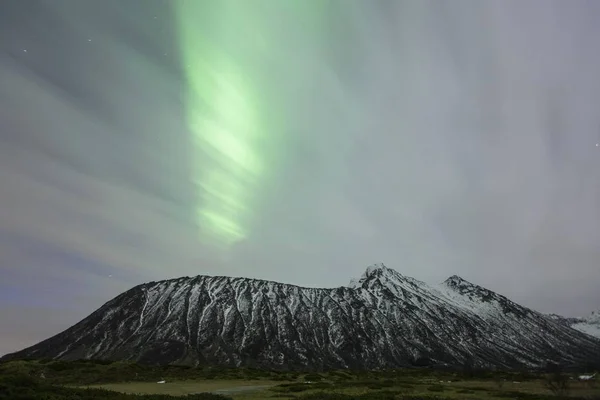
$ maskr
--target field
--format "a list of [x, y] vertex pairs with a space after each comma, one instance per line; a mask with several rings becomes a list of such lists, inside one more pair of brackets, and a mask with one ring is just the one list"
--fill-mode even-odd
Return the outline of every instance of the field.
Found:
[[[600, 389], [589, 383], [577, 382], [576, 375], [523, 372], [455, 371], [443, 371], [424, 368], [378, 371], [358, 371], [344, 370], [321, 372], [280, 372], [245, 368], [231, 369], [222, 368], [160, 367], [143, 366], [135, 364], [81, 361], [75, 362], [33, 361], [15, 361], [0, 364], [0, 399], [45, 399], [49, 400], [88, 399], [138, 400], [145, 399], [163, 400], [170, 399], [207, 400], [262, 400], [266, 399], [289, 400], [413, 400], [430, 399], [499, 400], [600, 399]], [[550, 388], [555, 381], [560, 381], [560, 385]]]
[[163, 384], [159, 384], [154, 382], [136, 382], [114, 383], [88, 386], [86, 387], [105, 389], [124, 393], [139, 394], [166, 394], [178, 396], [204, 392], [208, 392], [228, 394], [261, 391], [276, 386], [282, 382], [278, 382], [265, 380], [189, 380], [185, 381], [170, 381]]
[[[223, 393], [233, 399], [255, 400], [272, 398], [283, 399], [359, 399], [386, 400], [407, 398], [468, 399], [553, 399], [560, 398], [553, 394], [538, 380], [516, 383], [508, 382], [501, 384], [491, 381], [481, 380], [435, 383], [427, 379], [385, 380], [374, 380], [367, 381], [349, 380], [332, 382], [326, 381], [315, 383], [294, 382], [279, 384], [272, 382], [251, 381], [173, 382], [169, 384], [143, 383], [128, 383], [100, 385], [99, 387], [126, 393], [155, 393], [175, 395], [182, 395], [201, 392]], [[600, 398], [600, 391], [580, 383], [572, 383], [569, 395], [575, 398]], [[249, 390], [253, 385], [261, 390]], [[241, 391], [236, 391], [235, 387], [241, 387]]]

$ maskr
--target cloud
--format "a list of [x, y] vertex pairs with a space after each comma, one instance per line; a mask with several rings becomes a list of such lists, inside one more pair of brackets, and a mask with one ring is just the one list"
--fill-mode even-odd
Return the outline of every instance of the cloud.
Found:
[[[215, 166], [215, 159], [191, 148], [176, 32], [171, 13], [161, 2], [123, 4], [108, 0], [103, 5], [67, 0], [30, 11], [13, 4], [0, 19], [0, 205], [0, 268], [4, 277], [2, 319], [24, 330], [4, 333], [0, 351], [7, 351], [58, 332], [128, 287], [149, 280], [207, 273], [264, 278], [311, 286], [337, 286], [360, 274], [367, 264], [381, 261], [407, 275], [433, 283], [455, 273], [542, 311], [581, 315], [598, 307], [597, 274], [600, 206], [599, 93], [600, 55], [596, 50], [598, 3], [579, 1], [484, 2], [463, 0], [448, 6], [435, 1], [370, 2], [342, 0], [317, 7], [307, 3], [296, 6], [265, 0], [228, 14], [225, 6], [211, 7], [211, 20], [197, 28], [239, 67], [260, 93], [264, 135], [260, 146], [268, 162], [267, 179], [257, 188], [247, 238], [229, 249], [211, 247], [199, 238], [194, 215], [199, 205], [190, 165]], [[36, 319], [57, 321], [36, 329]], [[64, 306], [62, 313], [44, 310]]]

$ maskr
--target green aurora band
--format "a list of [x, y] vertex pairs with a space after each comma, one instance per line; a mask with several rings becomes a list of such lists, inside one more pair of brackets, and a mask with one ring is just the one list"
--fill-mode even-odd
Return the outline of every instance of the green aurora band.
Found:
[[247, 234], [245, 227], [249, 222], [251, 210], [260, 181], [266, 167], [260, 153], [259, 140], [265, 129], [261, 122], [258, 104], [259, 97], [242, 67], [230, 54], [213, 42], [214, 37], [206, 38], [206, 32], [198, 28], [208, 22], [209, 17], [216, 18], [212, 23], [222, 26], [235, 25], [235, 14], [231, 16], [233, 2], [225, 0], [211, 2], [200, 0], [179, 0], [176, 4], [179, 21], [181, 51], [187, 84], [185, 107], [188, 127], [193, 136], [192, 143], [194, 153], [192, 177], [198, 196], [197, 220], [203, 240], [212, 240], [219, 245], [230, 245], [245, 238]]
[[305, 29], [307, 38], [318, 41], [323, 32], [326, 2], [321, 0], [176, 0], [174, 4], [177, 19], [180, 49], [186, 80], [185, 109], [188, 128], [192, 135], [193, 156], [192, 179], [197, 191], [198, 206], [196, 212], [202, 242], [212, 241], [217, 246], [229, 246], [247, 237], [252, 218], [257, 211], [257, 197], [264, 194], [266, 180], [273, 180], [285, 159], [281, 146], [282, 137], [277, 137], [279, 122], [282, 117], [273, 107], [266, 108], [266, 104], [276, 104], [267, 100], [274, 89], [270, 76], [270, 70], [277, 62], [282, 50], [290, 47], [282, 33], [281, 17], [288, 17], [288, 21]]

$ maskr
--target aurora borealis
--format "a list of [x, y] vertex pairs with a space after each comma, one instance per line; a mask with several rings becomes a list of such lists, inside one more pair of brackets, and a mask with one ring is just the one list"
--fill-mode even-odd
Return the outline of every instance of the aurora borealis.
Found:
[[309, 286], [340, 287], [374, 261], [430, 283], [456, 274], [510, 296], [520, 303], [547, 312], [584, 316], [600, 305], [597, 277], [600, 235], [600, 116], [597, 111], [600, 100], [600, 55], [597, 51], [599, 3], [583, 1], [430, 0], [9, 0], [0, 2], [0, 321], [0, 353], [16, 349], [67, 327], [111, 297], [141, 282], [202, 274], [251, 277]]
[[[235, 10], [235, 4], [231, 1], [212, 3], [192, 1], [176, 2], [182, 59], [187, 84], [185, 108], [195, 154], [192, 166], [193, 181], [198, 190], [198, 224], [204, 235], [200, 238], [212, 240], [219, 245], [235, 243], [247, 235], [246, 229], [252, 210], [252, 204], [256, 199], [267, 165], [260, 148], [261, 136], [269, 135], [266, 123], [265, 110], [261, 110], [259, 91], [252, 86], [251, 76], [238, 64], [234, 56], [219, 46], [220, 33], [226, 33], [227, 28], [244, 22], [239, 17], [243, 10]], [[223, 27], [221, 32], [214, 33], [218, 43], [211, 43], [199, 28], [210, 18], [214, 18], [213, 24]], [[260, 32], [239, 30], [238, 35], [260, 34]], [[206, 162], [207, 157], [211, 159], [213, 166]], [[257, 31], [260, 26], [252, 26]]]
[[[329, 2], [309, 2], [295, 1], [275, 3], [269, 0], [259, 0], [245, 3], [237, 0], [227, 0], [216, 2], [182, 0], [174, 3], [181, 61], [186, 86], [184, 90], [185, 111], [193, 145], [192, 179], [197, 190], [197, 217], [201, 240], [225, 249], [247, 237], [261, 202], [270, 193], [265, 193], [265, 187], [281, 176], [277, 170], [285, 168], [286, 143], [294, 140], [278, 133], [282, 128], [281, 120], [288, 111], [281, 109], [277, 103], [274, 86], [276, 75], [269, 69], [282, 61], [275, 58], [286, 47], [283, 51], [294, 51], [294, 46], [322, 47]], [[280, 40], [286, 28], [307, 29], [299, 43], [290, 42], [288, 47]], [[299, 84], [311, 86], [315, 83], [297, 75]], [[278, 13], [284, 17], [275, 25], [273, 16]], [[300, 47], [296, 49], [300, 56], [304, 50]], [[295, 59], [293, 52], [289, 58]]]
[[319, 39], [317, 31], [322, 30], [328, 3], [300, 2], [296, 1], [276, 3], [263, 0], [245, 3], [235, 0], [215, 2], [182, 0], [175, 3], [178, 38], [185, 83], [185, 111], [193, 145], [192, 179], [197, 190], [197, 218], [201, 241], [209, 241], [216, 246], [226, 248], [246, 238], [265, 188], [267, 180], [276, 179], [276, 168], [283, 168], [281, 161], [283, 150], [276, 131], [282, 127], [277, 123], [281, 117], [277, 104], [268, 100], [273, 90], [269, 75], [269, 64], [281, 43], [276, 37], [282, 33], [273, 26], [269, 13], [278, 11], [293, 16], [293, 25], [310, 28], [309, 43]]

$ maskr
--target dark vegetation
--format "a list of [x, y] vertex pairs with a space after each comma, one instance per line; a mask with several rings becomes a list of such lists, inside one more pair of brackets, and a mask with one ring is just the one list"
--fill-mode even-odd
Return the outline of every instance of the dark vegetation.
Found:
[[[49, 384], [38, 378], [37, 379], [25, 374], [3, 372], [0, 376], [0, 399], [5, 400], [96, 400], [134, 400], [138, 399], [155, 400], [180, 399], [180, 397], [165, 395], [147, 395], [141, 396], [124, 394], [112, 391], [97, 389], [85, 389], [71, 388]], [[228, 400], [229, 398], [219, 395], [206, 393], [185, 396], [185, 399], [192, 400]]]
[[550, 364], [548, 370], [548, 375], [547, 375], [544, 383], [546, 388], [550, 391], [557, 396], [562, 397], [566, 397], [569, 395], [571, 388], [569, 376], [563, 372], [562, 368], [557, 364]]
[[376, 371], [356, 370], [343, 370], [312, 372], [290, 371], [274, 371], [245, 368], [223, 368], [168, 366], [151, 366], [120, 362], [90, 361], [39, 361], [31, 360], [0, 363], [0, 400], [81, 400], [85, 399], [138, 400], [145, 399], [156, 400], [177, 399], [200, 400], [230, 400], [234, 397], [205, 393], [179, 397], [159, 394], [149, 395], [131, 395], [96, 388], [90, 389], [76, 387], [81, 386], [123, 382], [190, 381], [223, 380], [249, 380], [282, 381], [277, 385], [251, 399], [343, 400], [431, 400], [457, 399], [480, 400], [492, 399], [497, 400], [511, 399], [528, 400], [575, 399], [600, 400], [600, 392], [594, 390], [576, 382], [575, 375], [567, 373], [558, 367], [550, 367], [545, 371], [490, 371], [478, 370], [468, 362], [460, 370], [438, 370], [426, 367]]
[[226, 379], [257, 380], [263, 379], [288, 381], [299, 378], [298, 373], [286, 373], [248, 368], [238, 368], [207, 367], [199, 368], [173, 365], [163, 366], [151, 366], [127, 362], [112, 362], [100, 360], [60, 361], [43, 360], [39, 361], [33, 360], [0, 363], [0, 374], [7, 372], [24, 374], [41, 379], [48, 383], [62, 385], [88, 385], [121, 382], [142, 382], [162, 380], [200, 380]]

